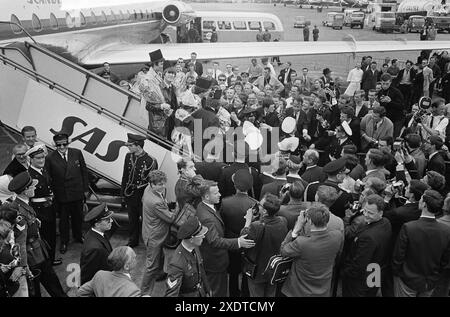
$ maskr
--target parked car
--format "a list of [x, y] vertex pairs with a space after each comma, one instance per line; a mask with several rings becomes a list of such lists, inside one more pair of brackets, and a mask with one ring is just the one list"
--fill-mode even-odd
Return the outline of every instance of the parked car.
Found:
[[303, 28], [305, 26], [306, 22], [306, 20], [304, 16], [296, 16], [294, 22], [294, 28]]
[[339, 13], [335, 15], [334, 15], [332, 24], [332, 28], [335, 29], [342, 29], [344, 24], [344, 15], [343, 13]]
[[417, 32], [417, 33], [423, 30], [425, 23], [425, 19], [423, 16], [417, 15], [413, 15], [409, 17], [407, 27], [407, 31], [408, 33], [413, 32]]

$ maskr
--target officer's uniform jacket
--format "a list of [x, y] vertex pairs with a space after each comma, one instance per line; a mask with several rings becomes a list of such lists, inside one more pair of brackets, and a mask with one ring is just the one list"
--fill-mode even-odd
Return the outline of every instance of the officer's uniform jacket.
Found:
[[166, 297], [204, 297], [211, 292], [207, 279], [203, 264], [203, 260], [199, 249], [195, 247], [196, 256], [191, 252], [189, 252], [181, 243], [177, 248], [168, 267], [168, 277], [166, 281]]
[[14, 232], [16, 243], [18, 243], [20, 247], [20, 265], [25, 266], [27, 265], [31, 267], [35, 266], [45, 261], [48, 257], [47, 247], [41, 238], [39, 232], [40, 222], [36, 217], [36, 213], [33, 208], [19, 198], [15, 198], [17, 199], [12, 203], [14, 207], [18, 212], [18, 220]]
[[40, 220], [45, 221], [51, 222], [56, 221], [56, 212], [53, 205], [53, 195], [51, 187], [51, 181], [50, 176], [45, 168], [42, 170], [42, 174], [33, 168], [31, 166], [28, 171], [32, 179], [38, 179], [38, 184], [36, 185], [34, 197], [30, 199], [30, 205], [36, 212], [37, 216]]
[[148, 183], [147, 177], [150, 171], [158, 169], [158, 164], [157, 160], [144, 151], [139, 157], [131, 153], [127, 153], [125, 158], [124, 165], [124, 170], [122, 180], [121, 188], [122, 196], [129, 197], [133, 196], [135, 194], [143, 194], [144, 190]]

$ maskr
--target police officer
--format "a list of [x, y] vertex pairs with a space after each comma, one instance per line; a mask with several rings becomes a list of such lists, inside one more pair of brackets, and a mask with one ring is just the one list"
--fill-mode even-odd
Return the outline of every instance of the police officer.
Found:
[[80, 259], [81, 277], [81, 285], [91, 280], [98, 271], [103, 270], [109, 271], [110, 268], [107, 262], [107, 259], [112, 250], [109, 240], [105, 237], [105, 233], [111, 229], [113, 218], [112, 219], [113, 212], [108, 209], [106, 203], [103, 203], [95, 207], [85, 216], [84, 221], [90, 223], [91, 229], [85, 234], [85, 242], [82, 250]]
[[201, 256], [199, 248], [202, 243], [208, 228], [201, 225], [197, 217], [188, 218], [184, 224], [180, 226], [176, 237], [183, 240], [176, 250], [168, 266], [168, 275], [166, 283], [166, 296], [171, 297], [202, 297], [211, 296], [211, 291], [207, 279], [203, 264], [203, 260]]
[[41, 226], [39, 230], [42, 237], [50, 246], [49, 255], [53, 265], [58, 265], [62, 264], [61, 258], [55, 259], [56, 239], [56, 210], [53, 203], [53, 194], [51, 188], [51, 180], [46, 168], [45, 167], [45, 161], [46, 153], [43, 147], [38, 145], [29, 149], [26, 154], [30, 159], [31, 164], [28, 171], [32, 179], [38, 180], [35, 191], [34, 197], [30, 199], [30, 206], [36, 211], [37, 217], [41, 222]]
[[123, 199], [123, 203], [126, 204], [129, 218], [129, 239], [128, 246], [133, 247], [137, 246], [139, 243], [139, 219], [142, 214], [142, 198], [145, 188], [148, 184], [147, 177], [150, 171], [158, 169], [158, 161], [143, 150], [145, 138], [144, 136], [127, 133], [128, 140], [126, 144], [129, 150], [125, 157], [124, 168], [121, 186], [121, 191]]
[[[11, 205], [15, 209], [19, 212], [15, 230], [15, 238], [20, 247], [21, 265], [27, 268], [28, 275], [32, 273], [36, 276], [30, 284], [32, 291], [30, 289], [30, 297], [41, 297], [40, 288], [40, 282], [44, 286], [47, 292], [53, 297], [64, 297], [68, 296], [64, 292], [52, 265], [48, 252], [48, 248], [45, 242], [41, 239], [39, 231], [40, 223], [35, 211], [29, 204], [30, 198], [34, 197], [35, 187], [39, 181], [32, 179], [29, 173], [26, 171], [19, 174], [12, 179], [8, 186], [8, 190], [17, 194], [17, 197]], [[38, 271], [41, 274], [37, 275]]]

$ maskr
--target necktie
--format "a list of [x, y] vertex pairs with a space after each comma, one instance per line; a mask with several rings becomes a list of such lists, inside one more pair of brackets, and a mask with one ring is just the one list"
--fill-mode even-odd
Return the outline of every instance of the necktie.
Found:
[[374, 124], [373, 131], [376, 132], [377, 128], [377, 123], [375, 122]]
[[431, 118], [430, 128], [433, 129], [434, 117], [433, 115]]
[[63, 154], [64, 161], [68, 162], [67, 161], [67, 155], [68, 154], [64, 153]]

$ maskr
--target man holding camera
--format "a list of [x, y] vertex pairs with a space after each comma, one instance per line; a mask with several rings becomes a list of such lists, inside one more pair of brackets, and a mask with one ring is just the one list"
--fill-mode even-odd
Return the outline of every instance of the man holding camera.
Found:
[[365, 152], [371, 148], [376, 147], [378, 140], [384, 137], [389, 136], [393, 137], [393, 131], [394, 129], [392, 121], [386, 117], [386, 109], [381, 106], [375, 106], [373, 110], [372, 114], [368, 114], [362, 119], [360, 124], [361, 132], [361, 150]]
[[399, 90], [391, 85], [392, 81], [392, 75], [386, 73], [381, 76], [381, 89], [378, 93], [378, 98], [381, 106], [383, 106], [386, 110], [386, 115], [390, 118], [393, 123], [394, 127], [394, 131], [393, 136], [394, 138], [400, 135], [400, 132], [404, 124], [404, 112], [405, 108], [403, 95]]
[[[437, 98], [431, 101], [430, 113], [428, 113], [421, 116], [414, 116], [411, 120], [408, 125], [409, 127], [416, 123], [418, 128], [419, 128], [418, 132], [423, 139], [427, 139], [430, 135], [439, 136], [443, 140], [445, 140], [446, 134], [446, 130], [449, 120], [444, 114], [445, 110], [445, 100], [442, 98]], [[422, 97], [419, 102], [419, 109], [422, 109], [426, 110], [431, 100], [427, 97]], [[420, 114], [421, 110], [419, 110]]]

